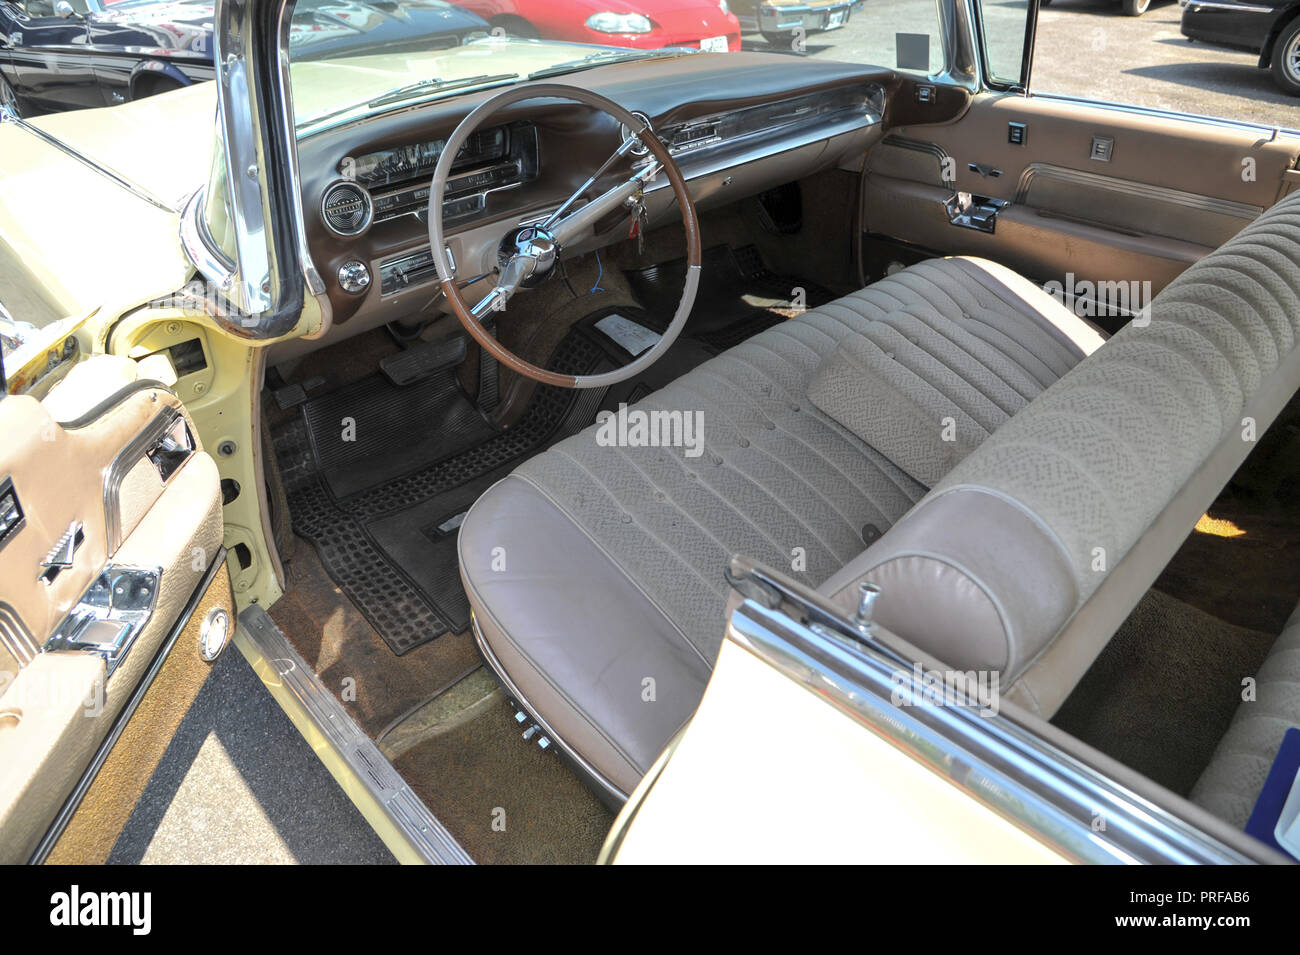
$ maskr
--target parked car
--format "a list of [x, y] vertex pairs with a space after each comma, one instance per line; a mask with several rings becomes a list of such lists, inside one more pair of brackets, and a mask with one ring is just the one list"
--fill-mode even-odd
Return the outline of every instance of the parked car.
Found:
[[863, 0], [732, 0], [732, 7], [744, 32], [759, 32], [773, 46], [786, 47], [799, 36], [839, 29], [846, 25], [854, 9], [861, 6]]
[[[212, 79], [213, 0], [124, 0], [106, 4], [98, 0], [0, 0], [0, 104], [19, 113], [117, 104]], [[327, 56], [344, 41], [355, 49], [357, 33], [366, 33], [368, 43], [394, 50], [395, 40], [409, 44], [454, 44], [467, 35], [484, 32], [488, 25], [469, 12], [439, 0], [304, 0], [295, 15], [290, 40], [297, 56]]]
[[645, 49], [684, 46], [715, 52], [738, 51], [740, 47], [740, 25], [728, 7], [728, 0], [558, 0], [455, 0], [462, 6], [486, 19], [495, 27], [513, 36], [564, 40]]
[[1182, 0], [1181, 31], [1186, 37], [1218, 46], [1259, 54], [1258, 68], [1270, 69], [1276, 85], [1288, 95], [1300, 96], [1300, 0], [1212, 0]]

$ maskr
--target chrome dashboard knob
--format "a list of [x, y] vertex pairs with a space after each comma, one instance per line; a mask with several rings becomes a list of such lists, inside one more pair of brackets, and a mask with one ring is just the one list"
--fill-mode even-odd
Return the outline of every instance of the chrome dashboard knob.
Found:
[[341, 265], [338, 271], [338, 276], [340, 287], [349, 294], [360, 294], [366, 291], [370, 286], [372, 279], [368, 268], [364, 262], [357, 260], [350, 260]]

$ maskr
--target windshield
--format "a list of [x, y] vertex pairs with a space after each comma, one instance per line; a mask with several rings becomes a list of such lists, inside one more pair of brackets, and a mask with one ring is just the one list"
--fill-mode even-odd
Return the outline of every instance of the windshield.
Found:
[[785, 54], [793, 71], [806, 58], [837, 59], [934, 75], [944, 71], [936, 0], [521, 0], [378, 0], [368, 3], [339, 0], [302, 0], [296, 8], [291, 36], [291, 71], [296, 127], [303, 136], [377, 112], [476, 90], [574, 74], [597, 66], [646, 58], [684, 58], [706, 53], [759, 52]]

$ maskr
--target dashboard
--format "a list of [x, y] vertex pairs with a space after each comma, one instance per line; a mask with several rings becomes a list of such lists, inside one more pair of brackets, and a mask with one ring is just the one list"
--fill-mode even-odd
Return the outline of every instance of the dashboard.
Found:
[[[890, 94], [900, 77], [890, 71], [839, 63], [791, 62], [787, 55], [737, 53], [623, 63], [586, 70], [571, 80], [606, 96], [645, 119], [676, 160], [700, 209], [723, 204], [858, 158], [879, 134]], [[492, 94], [468, 94], [389, 112], [315, 134], [299, 142], [299, 152], [310, 249], [328, 290], [337, 334], [349, 334], [423, 310], [440, 294], [428, 244], [427, 210], [430, 178], [448, 137], [465, 115]], [[618, 148], [626, 133], [613, 118], [573, 102], [538, 98], [506, 107], [475, 133], [456, 157], [442, 212], [457, 282], [468, 287], [495, 268], [498, 242], [509, 229], [541, 220], [583, 183]], [[650, 227], [671, 223], [679, 213], [665, 179], [646, 190]], [[625, 214], [599, 225], [593, 238], [564, 253], [579, 253], [627, 238]], [[590, 190], [592, 195], [626, 177], [649, 158], [641, 148]]]

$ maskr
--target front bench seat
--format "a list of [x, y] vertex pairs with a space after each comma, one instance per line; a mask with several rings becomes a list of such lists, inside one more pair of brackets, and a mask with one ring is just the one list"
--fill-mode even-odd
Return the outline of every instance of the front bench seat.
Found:
[[[634, 406], [640, 410], [700, 411], [704, 422], [704, 454], [689, 458], [682, 448], [602, 448], [592, 427], [527, 462], [484, 494], [467, 515], [459, 535], [460, 566], [481, 649], [506, 686], [614, 802], [626, 796], [699, 703], [721, 640], [728, 588], [722, 572], [732, 554], [742, 553], [788, 571], [813, 587], [825, 581], [895, 523], [958, 458], [1102, 343], [1098, 333], [1049, 295], [1009, 270], [982, 259], [952, 258], [922, 262], [817, 310], [793, 318], [716, 357]], [[969, 440], [938, 446], [947, 454], [894, 462], [858, 435], [862, 433], [906, 459], [906, 436], [928, 418], [935, 433], [946, 407]], [[872, 381], [894, 428], [888, 435], [855, 418], [851, 393], [857, 380]]]

